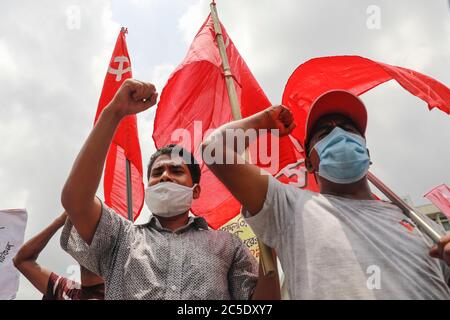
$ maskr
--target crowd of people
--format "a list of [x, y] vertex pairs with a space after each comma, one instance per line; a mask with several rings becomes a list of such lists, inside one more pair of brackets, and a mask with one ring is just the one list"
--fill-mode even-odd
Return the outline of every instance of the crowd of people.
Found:
[[[233, 159], [232, 163], [225, 161], [207, 162], [208, 167], [242, 205], [242, 214], [259, 239], [272, 248], [281, 262], [290, 299], [450, 299], [450, 235], [444, 236], [436, 245], [411, 222], [396, 205], [374, 198], [366, 176], [371, 162], [366, 142], [367, 113], [364, 104], [358, 97], [347, 91], [335, 90], [324, 93], [312, 103], [307, 115], [303, 142], [306, 168], [316, 179], [320, 192], [313, 192], [282, 183], [255, 165], [240, 160], [241, 155], [226, 140], [227, 132], [265, 129], [278, 131], [279, 136], [288, 135], [296, 125], [289, 109], [279, 104], [242, 120], [233, 121], [218, 128], [203, 141], [202, 147], [212, 149], [224, 159]], [[65, 212], [44, 230], [26, 243], [14, 258], [14, 264], [47, 299], [213, 299], [218, 300], [281, 299], [278, 273], [264, 275], [262, 267], [239, 238], [231, 233], [211, 229], [203, 218], [190, 215], [192, 201], [202, 196], [200, 185], [201, 171], [198, 162], [190, 152], [176, 145], [165, 146], [152, 155], [148, 164], [145, 202], [152, 214], [145, 224], [135, 225], [109, 208], [96, 196], [109, 146], [119, 123], [124, 117], [144, 111], [157, 103], [157, 89], [151, 84], [129, 78], [124, 82], [102, 114], [80, 151], [62, 191], [61, 200]], [[37, 257], [57, 230], [63, 226], [60, 246], [81, 265], [81, 284], [49, 271], [37, 263]], [[370, 269], [379, 271], [377, 285], [369, 285]], [[406, 219], [410, 228], [403, 226]]]

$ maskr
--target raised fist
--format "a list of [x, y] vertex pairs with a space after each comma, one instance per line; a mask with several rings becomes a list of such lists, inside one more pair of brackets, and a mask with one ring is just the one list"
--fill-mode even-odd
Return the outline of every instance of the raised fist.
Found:
[[294, 123], [294, 118], [290, 110], [286, 107], [281, 105], [272, 106], [263, 111], [265, 116], [265, 127], [268, 129], [278, 129], [280, 136], [284, 136], [289, 134], [296, 126], [295, 121]]
[[149, 83], [144, 82], [133, 79], [126, 79], [123, 83], [110, 103], [108, 107], [116, 112], [119, 116], [123, 117], [129, 115], [138, 113], [146, 110], [156, 104], [158, 94], [154, 85]]

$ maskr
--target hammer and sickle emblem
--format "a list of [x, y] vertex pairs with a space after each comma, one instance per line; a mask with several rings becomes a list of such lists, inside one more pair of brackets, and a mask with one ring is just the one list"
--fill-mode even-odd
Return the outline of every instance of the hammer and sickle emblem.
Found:
[[109, 73], [117, 75], [115, 80], [118, 82], [121, 81], [122, 77], [122, 75], [127, 73], [131, 71], [131, 67], [129, 66], [128, 67], [124, 69], [124, 64], [125, 62], [129, 64], [128, 65], [130, 64], [129, 60], [127, 57], [123, 56], [118, 56], [114, 58], [114, 62], [118, 62], [119, 64], [118, 69], [115, 69], [110, 66], [109, 65], [108, 72]]
[[288, 165], [278, 172], [279, 173], [275, 175], [275, 178], [278, 178], [284, 175], [288, 178], [297, 177], [297, 181], [290, 181], [289, 184], [294, 186], [298, 188], [304, 188], [307, 184], [307, 173], [306, 168], [302, 165], [304, 165], [304, 159], [300, 159], [296, 162]]

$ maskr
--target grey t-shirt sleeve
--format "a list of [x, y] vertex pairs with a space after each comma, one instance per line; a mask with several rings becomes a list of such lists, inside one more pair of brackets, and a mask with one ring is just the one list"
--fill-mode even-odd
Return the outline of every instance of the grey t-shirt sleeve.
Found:
[[444, 273], [444, 278], [448, 286], [450, 287], [450, 266], [448, 265], [443, 261], [442, 261]]
[[235, 235], [231, 235], [235, 250], [234, 258], [229, 271], [228, 276], [229, 288], [231, 299], [236, 300], [249, 300], [253, 294], [256, 284], [258, 276], [258, 263], [244, 243]]
[[77, 262], [98, 275], [105, 277], [109, 269], [114, 258], [117, 247], [117, 240], [121, 238], [130, 236], [132, 231], [132, 223], [122, 217], [113, 210], [102, 203], [102, 208], [101, 217], [97, 227], [91, 244], [89, 245], [83, 240], [69, 219], [67, 219], [61, 235], [60, 242], [62, 248], [74, 258]]
[[259, 239], [272, 248], [276, 248], [281, 241], [282, 235], [286, 233], [288, 228], [292, 227], [294, 220], [295, 206], [304, 191], [295, 187], [281, 183], [275, 178], [269, 175], [268, 184], [268, 189], [263, 207], [260, 212], [253, 216], [251, 216], [244, 206], [241, 211], [241, 212], [245, 219]]

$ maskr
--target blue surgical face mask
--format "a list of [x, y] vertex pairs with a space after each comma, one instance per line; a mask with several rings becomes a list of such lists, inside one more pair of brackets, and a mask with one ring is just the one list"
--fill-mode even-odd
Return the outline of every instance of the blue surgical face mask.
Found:
[[320, 159], [318, 175], [330, 181], [341, 184], [349, 184], [357, 181], [361, 179], [367, 174], [370, 164], [370, 160], [366, 146], [365, 139], [359, 135], [348, 132], [336, 126], [325, 138], [316, 143], [314, 147]]

